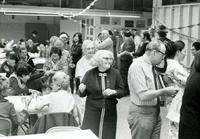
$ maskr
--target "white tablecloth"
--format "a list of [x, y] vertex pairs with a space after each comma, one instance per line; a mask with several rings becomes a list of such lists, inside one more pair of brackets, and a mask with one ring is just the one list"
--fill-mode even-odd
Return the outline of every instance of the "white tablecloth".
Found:
[[35, 65], [43, 63], [41, 64], [44, 64], [45, 60], [45, 58], [39, 57], [38, 58], [34, 58], [33, 61]]
[[6, 73], [0, 73], [0, 75], [6, 77]]
[[39, 53], [32, 53], [28, 52], [28, 53], [31, 58], [38, 58], [39, 57]]
[[5, 138], [8, 139], [98, 139], [98, 137], [90, 130], [79, 130], [77, 131], [72, 131], [64, 132], [43, 134], [26, 135], [20, 136], [9, 136]]
[[[7, 99], [14, 104], [15, 109], [17, 112], [21, 112], [25, 107], [25, 101], [21, 99], [24, 98], [30, 99], [29, 98], [31, 97], [29, 96], [9, 96], [5, 98]], [[47, 107], [45, 107], [41, 110], [35, 110], [36, 101], [35, 97], [31, 102], [28, 109], [29, 114], [36, 114], [43, 113], [47, 113]], [[39, 96], [38, 99], [41, 99], [39, 98], [43, 96]]]

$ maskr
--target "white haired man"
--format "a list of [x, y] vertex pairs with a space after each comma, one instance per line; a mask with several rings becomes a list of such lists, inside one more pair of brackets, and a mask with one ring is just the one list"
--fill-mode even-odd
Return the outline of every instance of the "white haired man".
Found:
[[102, 40], [100, 40], [96, 41], [95, 46], [97, 50], [107, 50], [112, 52], [113, 54], [113, 42], [109, 35], [109, 32], [106, 30], [102, 30], [101, 34], [102, 38]]
[[159, 85], [158, 83], [157, 76], [153, 67], [159, 64], [163, 59], [164, 58], [166, 49], [163, 43], [159, 42], [155, 43], [152, 42], [147, 45], [145, 54], [142, 56], [134, 60], [129, 69], [128, 76], [128, 83], [130, 91], [130, 98], [131, 102], [128, 115], [128, 121], [131, 131], [131, 133], [132, 139], [160, 139], [161, 121], [160, 113], [159, 96], [163, 95], [170, 96], [176, 93], [177, 93], [177, 89], [173, 87], [168, 87], [161, 89], [159, 89]]

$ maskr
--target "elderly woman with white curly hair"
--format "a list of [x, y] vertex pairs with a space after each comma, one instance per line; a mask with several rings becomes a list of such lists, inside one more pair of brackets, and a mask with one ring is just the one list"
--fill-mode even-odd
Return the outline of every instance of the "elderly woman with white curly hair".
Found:
[[46, 106], [48, 106], [48, 113], [59, 112], [76, 113], [75, 101], [71, 93], [69, 93], [69, 77], [66, 73], [59, 71], [57, 72], [56, 72], [52, 79], [53, 83], [52, 88], [52, 92], [49, 94], [44, 96], [44, 98], [36, 103], [36, 107], [35, 108], [36, 110], [40, 110], [44, 108]]
[[118, 102], [116, 98], [120, 98], [124, 96], [125, 96], [125, 94], [122, 79], [118, 70], [114, 69], [111, 67], [113, 63], [114, 58], [112, 52], [105, 50], [98, 50], [92, 59], [92, 65], [96, 66], [96, 68], [94, 68], [86, 72], [83, 78], [82, 82], [79, 87], [79, 96], [83, 97], [87, 96], [85, 108], [85, 113], [82, 126], [82, 129], [91, 129], [95, 135], [96, 134], [100, 139], [115, 139], [116, 134], [117, 116], [116, 106], [117, 102]]

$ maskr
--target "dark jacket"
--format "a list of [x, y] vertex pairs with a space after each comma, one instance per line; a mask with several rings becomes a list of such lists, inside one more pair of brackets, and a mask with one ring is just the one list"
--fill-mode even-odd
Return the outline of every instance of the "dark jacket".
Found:
[[123, 84], [121, 76], [118, 70], [112, 68], [108, 69], [105, 73], [107, 73], [106, 80], [106, 84], [105, 88], [108, 88], [113, 89], [117, 91], [117, 94], [106, 97], [105, 97], [102, 95], [101, 78], [99, 75], [100, 72], [99, 72], [98, 68], [93, 68], [87, 72], [83, 78], [82, 83], [86, 85], [87, 86], [85, 91], [83, 92], [78, 95], [82, 97], [87, 96], [86, 105], [91, 105], [94, 107], [98, 108], [102, 108], [105, 102], [105, 108], [110, 108], [108, 109], [116, 108], [117, 100], [116, 98], [120, 98], [126, 95], [125, 94], [125, 93]]
[[82, 44], [80, 43], [76, 44], [78, 45], [74, 44], [72, 45], [71, 50], [72, 62], [76, 65], [79, 60], [81, 59], [82, 55]]
[[183, 96], [182, 102], [182, 106], [180, 112], [181, 116], [180, 117], [181, 123], [182, 123], [186, 126], [195, 131], [200, 132], [200, 102], [199, 104], [200, 96], [200, 87], [199, 83], [200, 79], [200, 72], [198, 72], [195, 70], [194, 69], [188, 78], [186, 84], [185, 90]]

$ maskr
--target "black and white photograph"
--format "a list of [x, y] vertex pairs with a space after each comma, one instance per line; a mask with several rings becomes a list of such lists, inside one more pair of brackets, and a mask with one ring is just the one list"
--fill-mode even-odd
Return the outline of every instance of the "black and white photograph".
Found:
[[200, 0], [0, 0], [0, 138], [15, 139], [200, 139], [200, 106], [199, 102], [200, 96], [200, 23]]
[[126, 20], [125, 21], [125, 27], [134, 27], [134, 21]]

